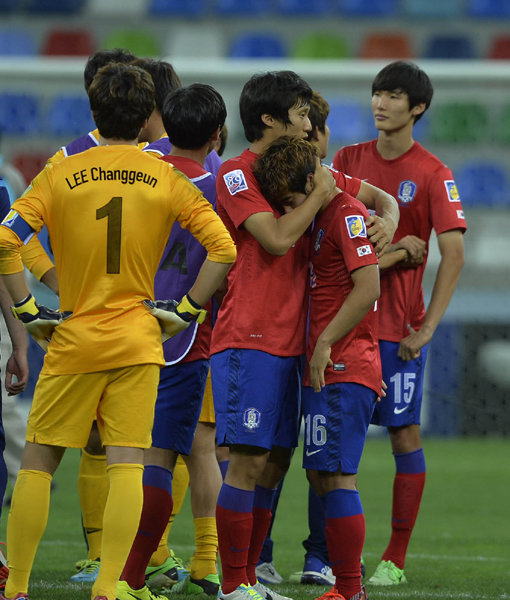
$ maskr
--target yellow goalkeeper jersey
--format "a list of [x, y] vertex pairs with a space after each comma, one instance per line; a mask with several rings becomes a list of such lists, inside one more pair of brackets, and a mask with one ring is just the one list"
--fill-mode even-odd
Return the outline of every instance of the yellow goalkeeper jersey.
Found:
[[208, 251], [208, 260], [227, 264], [235, 260], [235, 246], [222, 222], [203, 195], [182, 173], [166, 162], [155, 158], [129, 144], [96, 147], [47, 166], [33, 181], [23, 197], [17, 200], [0, 228], [0, 273], [14, 273], [22, 270], [19, 251], [24, 235], [20, 231], [38, 232], [46, 223], [51, 237], [60, 289], [60, 310], [72, 311], [73, 316], [55, 329], [42, 370], [50, 374], [67, 374], [99, 371], [137, 364], [164, 364], [159, 324], [142, 305], [144, 298], [154, 299], [154, 277], [172, 226], [176, 220], [193, 234]]

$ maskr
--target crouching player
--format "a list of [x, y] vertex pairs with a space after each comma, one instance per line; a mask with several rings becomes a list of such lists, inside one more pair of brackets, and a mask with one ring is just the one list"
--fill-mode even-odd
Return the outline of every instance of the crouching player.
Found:
[[[356, 485], [356, 475], [372, 413], [382, 385], [381, 367], [377, 339], [376, 301], [379, 295], [379, 274], [378, 261], [367, 235], [365, 223], [368, 213], [361, 202], [336, 188], [325, 201], [315, 220], [312, 233], [310, 255], [310, 316], [307, 349], [307, 367], [304, 378], [303, 397], [303, 412], [305, 423], [305, 438], [303, 464], [310, 482], [325, 505], [328, 555], [336, 581], [332, 590], [321, 597], [325, 600], [366, 600], [366, 593], [361, 583], [360, 561], [365, 535], [364, 515]], [[315, 171], [320, 165], [316, 148], [307, 141], [284, 137], [274, 142], [259, 158], [256, 173], [263, 195], [276, 204], [284, 198], [286, 211], [300, 204], [313, 189]]]

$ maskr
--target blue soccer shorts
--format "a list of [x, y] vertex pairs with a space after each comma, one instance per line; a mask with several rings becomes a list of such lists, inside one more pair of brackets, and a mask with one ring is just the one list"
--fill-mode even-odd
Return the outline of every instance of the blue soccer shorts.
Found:
[[213, 394], [217, 431], [216, 435], [218, 445], [248, 445], [270, 450], [274, 445], [286, 448], [295, 448], [298, 444], [300, 405], [300, 386], [303, 357], [279, 357], [261, 351], [248, 349], [228, 349], [211, 356], [211, 369]]
[[357, 473], [367, 433], [377, 396], [376, 392], [365, 386], [355, 383], [343, 382], [326, 385], [320, 392], [316, 392], [310, 387], [303, 387], [303, 411], [305, 430], [304, 434], [303, 465], [304, 469], [330, 472], [335, 473], [340, 469], [343, 474], [353, 474]]
[[154, 447], [172, 450], [180, 454], [189, 455], [202, 406], [202, 402], [209, 366], [209, 361], [205, 359], [182, 363], [178, 363], [162, 368], [155, 409], [154, 424], [152, 434], [152, 443]]
[[425, 367], [428, 345], [421, 348], [420, 356], [414, 360], [404, 361], [398, 357], [399, 343], [381, 340], [379, 344], [382, 364], [383, 379], [387, 386], [386, 394], [376, 406], [372, 419], [372, 424], [388, 427], [401, 427], [420, 423], [421, 404], [422, 404]]

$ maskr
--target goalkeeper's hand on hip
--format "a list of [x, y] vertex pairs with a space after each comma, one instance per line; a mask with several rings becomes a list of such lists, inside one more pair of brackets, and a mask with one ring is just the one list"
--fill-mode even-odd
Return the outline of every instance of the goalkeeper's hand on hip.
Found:
[[57, 311], [36, 303], [35, 299], [30, 293], [25, 299], [15, 304], [11, 308], [13, 314], [17, 319], [21, 321], [27, 330], [37, 343], [46, 351], [55, 327], [73, 314], [69, 311]]
[[203, 323], [208, 312], [198, 305], [187, 295], [179, 302], [173, 299], [165, 300], [144, 300], [143, 303], [148, 310], [158, 319], [162, 332], [162, 340], [163, 342], [179, 333], [188, 327], [191, 322]]

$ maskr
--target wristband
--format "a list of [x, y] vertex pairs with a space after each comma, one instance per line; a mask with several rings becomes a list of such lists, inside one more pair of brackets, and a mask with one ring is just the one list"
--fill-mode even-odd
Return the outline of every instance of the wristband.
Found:
[[[11, 308], [11, 310], [15, 318], [19, 320], [26, 321], [28, 317], [35, 317], [39, 314], [39, 309], [36, 304], [35, 298], [30, 293], [28, 296], [19, 302], [14, 304]], [[24, 314], [26, 316], [23, 318]]]
[[176, 308], [176, 312], [183, 320], [188, 321], [195, 321], [200, 324], [204, 322], [207, 312], [195, 302], [186, 294]]

